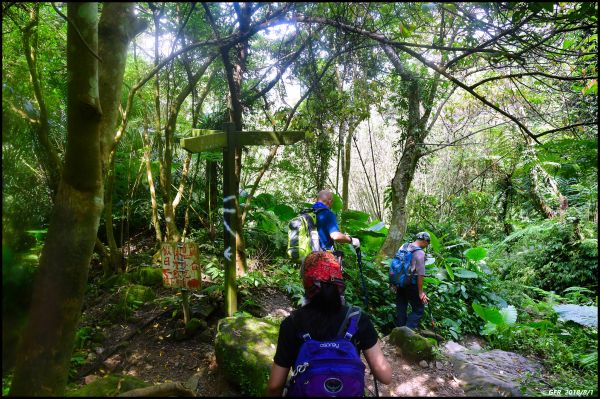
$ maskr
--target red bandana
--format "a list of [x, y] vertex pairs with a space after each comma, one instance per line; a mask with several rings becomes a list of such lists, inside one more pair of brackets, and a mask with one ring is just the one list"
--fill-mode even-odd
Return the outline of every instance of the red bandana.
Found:
[[318, 292], [318, 288], [320, 284], [315, 284], [316, 281], [323, 282], [332, 282], [338, 285], [343, 290], [344, 286], [341, 268], [335, 256], [329, 252], [323, 251], [321, 252], [313, 252], [306, 257], [304, 263], [304, 268], [303, 285], [308, 296], [311, 297]]

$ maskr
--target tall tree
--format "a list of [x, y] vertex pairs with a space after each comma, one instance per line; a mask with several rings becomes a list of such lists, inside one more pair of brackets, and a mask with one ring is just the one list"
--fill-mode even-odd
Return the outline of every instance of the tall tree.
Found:
[[[77, 324], [79, 320], [91, 257], [103, 207], [103, 188], [101, 138], [102, 113], [99, 77], [98, 46], [98, 3], [68, 3], [67, 69], [67, 147], [65, 161], [48, 232], [35, 282], [29, 319], [21, 344], [20, 356], [17, 362], [10, 394], [16, 396], [59, 396], [63, 394], [66, 384]], [[117, 26], [132, 27], [130, 12], [116, 12], [121, 8], [112, 6], [105, 9], [103, 17], [116, 19]], [[104, 60], [103, 68], [120, 69], [122, 75], [125, 64], [115, 65]], [[121, 58], [125, 59], [127, 46], [122, 49]], [[120, 87], [112, 86], [105, 90], [120, 90]]]

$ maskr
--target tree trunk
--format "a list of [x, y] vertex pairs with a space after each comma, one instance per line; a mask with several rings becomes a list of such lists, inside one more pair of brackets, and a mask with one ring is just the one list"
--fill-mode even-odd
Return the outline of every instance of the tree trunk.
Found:
[[343, 175], [343, 161], [342, 157], [343, 139], [344, 138], [343, 133], [343, 126], [344, 122], [339, 123], [338, 134], [337, 151], [336, 168], [336, 174], [335, 191], [339, 193], [339, 183], [340, 171]]
[[156, 191], [152, 173], [150, 156], [151, 150], [151, 145], [148, 130], [148, 122], [147, 115], [144, 111], [144, 132], [142, 137], [144, 144], [144, 155], [143, 155], [146, 167], [146, 173], [149, 186], [151, 200], [152, 224], [155, 230], [156, 239], [158, 243], [163, 242], [163, 236], [158, 215], [158, 207], [156, 197]]
[[110, 264], [108, 267], [104, 267], [104, 271], [105, 275], [110, 275], [114, 273], [118, 273], [124, 269], [124, 260], [121, 248], [118, 247], [115, 239], [113, 221], [112, 195], [115, 177], [115, 158], [110, 156], [111, 160], [106, 175], [105, 184], [104, 203], [105, 205], [104, 212], [106, 236], [108, 245]]
[[419, 80], [408, 71], [407, 71], [399, 58], [389, 46], [383, 46], [385, 52], [404, 82], [408, 85], [407, 89], [408, 111], [408, 123], [402, 156], [392, 179], [392, 213], [388, 235], [380, 251], [381, 254], [392, 257], [400, 245], [406, 231], [407, 219], [406, 208], [406, 198], [421, 154], [417, 143], [422, 142], [427, 133], [422, 131], [424, 124], [420, 123], [420, 89]]
[[206, 180], [207, 182], [205, 188], [205, 208], [208, 218], [208, 230], [209, 238], [214, 242], [216, 238], [215, 216], [218, 208], [217, 201], [217, 192], [218, 188], [217, 175], [217, 162], [208, 160], [206, 162]]
[[161, 384], [148, 387], [134, 389], [118, 395], [120, 397], [160, 397], [177, 396], [192, 397], [196, 396], [194, 391], [188, 388], [180, 382], [166, 382]]
[[42, 92], [40, 78], [37, 68], [37, 31], [39, 19], [39, 8], [41, 3], [33, 3], [30, 14], [30, 23], [22, 30], [22, 44], [27, 63], [35, 98], [39, 108], [39, 117], [35, 122], [33, 127], [36, 134], [36, 139], [35, 152], [41, 163], [53, 201], [55, 199], [59, 184], [61, 175], [61, 161], [55, 147], [51, 145], [49, 137], [50, 133], [47, 108]]
[[176, 128], [177, 118], [181, 107], [186, 98], [190, 95], [196, 85], [216, 56], [211, 56], [200, 68], [178, 95], [169, 108], [168, 119], [164, 131], [165, 143], [163, 161], [160, 165], [160, 178], [163, 197], [163, 204], [166, 228], [166, 236], [168, 241], [180, 241], [181, 235], [175, 221], [175, 213], [185, 186], [185, 180], [187, 176], [191, 159], [191, 153], [187, 155], [184, 165], [184, 168], [179, 186], [178, 191], [174, 199], [171, 199], [171, 185], [172, 179], [171, 168], [173, 152], [173, 140]]
[[348, 210], [349, 202], [349, 195], [350, 175], [351, 163], [352, 143], [354, 138], [354, 134], [358, 125], [355, 121], [351, 121], [346, 123], [347, 127], [347, 135], [344, 147], [344, 159], [342, 173], [342, 198], [343, 206], [342, 210]]
[[315, 192], [317, 193], [324, 189], [326, 183], [329, 157], [324, 153], [326, 153], [325, 148], [327, 145], [327, 133], [320, 118], [318, 118], [317, 121], [318, 133], [316, 139], [318, 147], [317, 148], [317, 161], [315, 179], [315, 185], [316, 187]]
[[511, 234], [513, 230], [512, 225], [508, 222], [508, 218], [510, 206], [511, 193], [512, 189], [512, 175], [507, 173], [503, 177], [502, 185], [503, 193], [501, 206], [501, 210], [499, 215], [499, 219], [502, 223], [504, 232], [507, 236]]
[[98, 25], [99, 44], [98, 49], [98, 55], [104, 61], [99, 71], [99, 80], [100, 100], [103, 116], [100, 125], [100, 147], [105, 189], [104, 198], [105, 208], [104, 213], [106, 233], [110, 255], [110, 266], [104, 271], [118, 272], [124, 269], [124, 261], [122, 250], [118, 247], [114, 236], [112, 206], [112, 199], [115, 175], [115, 158], [117, 146], [122, 136], [116, 134], [119, 111], [128, 46], [132, 39], [146, 27], [146, 23], [133, 15], [134, 3], [106, 3]]
[[399, 247], [406, 232], [407, 223], [406, 200], [408, 193], [416, 168], [420, 155], [413, 138], [409, 137], [407, 139], [403, 153], [392, 180], [392, 213], [388, 235], [380, 251], [385, 256], [392, 257]]
[[[243, 131], [243, 114], [241, 100], [241, 89], [246, 63], [246, 59], [248, 51], [248, 40], [246, 39], [239, 42], [236, 46], [236, 62], [232, 63], [229, 53], [229, 47], [221, 48], [221, 54], [226, 74], [229, 90], [229, 103], [230, 121], [235, 125], [235, 130], [239, 131]], [[234, 203], [236, 210], [236, 264], [236, 271], [237, 275], [242, 275], [247, 268], [246, 262], [245, 245], [242, 228], [241, 217], [237, 196], [239, 192], [239, 188], [241, 171], [241, 148], [235, 148], [235, 161], [233, 181], [233, 189], [236, 196]], [[241, 3], [236, 9], [238, 20], [240, 34], [244, 35], [249, 31], [252, 8], [252, 3]]]
[[[433, 125], [427, 126], [439, 81], [439, 74], [436, 74], [429, 91], [421, 96], [420, 79], [407, 69], [393, 49], [386, 45], [382, 47], [395, 69], [407, 86], [408, 114], [408, 124], [406, 130], [406, 137], [402, 155], [392, 180], [392, 213], [388, 235], [380, 251], [385, 256], [392, 257], [402, 242], [407, 226], [406, 199], [418, 162], [422, 156], [421, 146]], [[423, 116], [419, 115], [423, 107]]]
[[[65, 162], [35, 283], [29, 319], [21, 345], [21, 355], [16, 367], [10, 394], [17, 396], [63, 395], [66, 384], [71, 354], [82, 305], [91, 255], [97, 239], [97, 232], [103, 205], [103, 185], [101, 140], [103, 119], [101, 90], [120, 90], [120, 86], [101, 87], [98, 67], [98, 3], [68, 3], [69, 20], [67, 38], [67, 145]], [[117, 26], [137, 26], [121, 19], [125, 14], [118, 14], [116, 5], [106, 5], [103, 12], [103, 20], [110, 21]], [[122, 76], [124, 71], [124, 63], [118, 64], [115, 59], [106, 57], [103, 61], [102, 67]], [[120, 93], [106, 93], [108, 98], [119, 99]], [[123, 46], [121, 56], [125, 61], [127, 46]]]
[[[62, 396], [65, 390], [73, 345], [82, 305], [89, 267], [103, 205], [103, 187], [100, 152], [100, 124], [101, 114], [98, 84], [98, 61], [92, 52], [97, 52], [98, 28], [98, 3], [68, 3], [68, 14], [71, 21], [67, 31], [67, 68], [69, 78], [67, 82], [67, 133], [68, 139], [64, 167], [34, 287], [28, 325], [25, 330], [10, 392], [11, 396]], [[82, 42], [72, 25], [76, 26], [90, 50]]]

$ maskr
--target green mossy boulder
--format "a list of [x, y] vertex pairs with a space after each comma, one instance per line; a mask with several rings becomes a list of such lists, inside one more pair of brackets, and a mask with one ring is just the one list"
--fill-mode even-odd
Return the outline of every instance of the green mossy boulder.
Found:
[[122, 300], [129, 305], [140, 305], [155, 298], [155, 294], [153, 290], [149, 287], [141, 285], [132, 285], [124, 290]]
[[114, 287], [123, 286], [129, 284], [131, 279], [131, 275], [124, 273], [117, 273], [119, 274], [114, 274], [102, 280], [99, 284], [103, 289], [109, 289]]
[[429, 361], [434, 358], [433, 347], [437, 342], [432, 338], [426, 338], [416, 333], [406, 326], [394, 328], [390, 334], [389, 342], [400, 348], [402, 353], [402, 356], [410, 360], [415, 361], [425, 360]]
[[146, 286], [158, 286], [162, 284], [163, 280], [162, 269], [154, 267], [142, 267], [133, 274], [133, 280], [137, 283]]
[[185, 326], [185, 331], [188, 336], [190, 336], [197, 332], [197, 331], [205, 329], [207, 327], [207, 323], [205, 320], [201, 320], [196, 318], [191, 318], [187, 324]]
[[248, 396], [264, 396], [274, 355], [276, 349], [279, 330], [279, 325], [271, 320], [245, 316], [229, 317], [219, 320], [215, 342], [216, 359], [220, 369], [229, 381], [239, 387], [242, 394]]
[[120, 394], [134, 389], [146, 387], [152, 385], [132, 376], [116, 374], [111, 374], [101, 378], [99, 378], [84, 386], [75, 390], [66, 392], [66, 396], [71, 397], [107, 397], [116, 396]]
[[147, 302], [156, 298], [156, 296], [152, 288], [141, 285], [131, 285], [122, 289], [120, 293], [120, 298], [117, 304], [110, 304], [110, 308], [107, 312], [107, 317], [114, 322], [126, 320], [133, 315], [135, 309]]

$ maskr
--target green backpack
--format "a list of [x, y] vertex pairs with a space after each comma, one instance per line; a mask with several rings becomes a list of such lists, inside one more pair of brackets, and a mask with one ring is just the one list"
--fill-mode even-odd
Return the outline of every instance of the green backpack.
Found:
[[287, 252], [289, 257], [296, 263], [300, 264], [309, 253], [320, 250], [320, 243], [317, 229], [316, 214], [323, 209], [311, 209], [302, 210], [299, 215], [290, 221], [288, 232], [288, 247]]

